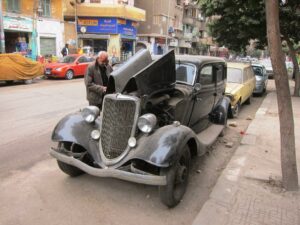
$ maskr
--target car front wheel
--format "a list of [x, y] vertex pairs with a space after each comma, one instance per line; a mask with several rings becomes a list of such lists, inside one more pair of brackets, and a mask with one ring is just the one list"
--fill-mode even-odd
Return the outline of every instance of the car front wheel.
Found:
[[161, 176], [166, 176], [167, 184], [164, 186], [160, 186], [159, 189], [159, 193], [161, 201], [167, 206], [171, 208], [172, 207], [176, 206], [181, 200], [186, 191], [190, 169], [191, 156], [190, 153], [188, 146], [185, 146], [179, 157], [174, 164], [167, 168], [163, 168], [159, 171]]
[[74, 75], [74, 72], [72, 70], [68, 70], [66, 73], [65, 77], [68, 81], [69, 80], [73, 79]]
[[[77, 147], [74, 143], [68, 142], [59, 142], [58, 144], [58, 148], [60, 152], [69, 156], [69, 157], [73, 157], [81, 161], [86, 161], [86, 152], [83, 148], [79, 148], [78, 144]], [[58, 166], [63, 172], [72, 177], [75, 177], [84, 174], [84, 171], [83, 171], [76, 167], [60, 161], [58, 160], [57, 159]]]

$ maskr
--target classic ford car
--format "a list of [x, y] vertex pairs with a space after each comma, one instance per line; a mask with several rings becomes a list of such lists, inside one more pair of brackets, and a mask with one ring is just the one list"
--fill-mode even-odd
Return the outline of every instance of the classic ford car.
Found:
[[191, 157], [204, 154], [206, 150], [224, 130], [227, 120], [227, 112], [230, 100], [224, 96], [226, 76], [226, 65], [224, 60], [212, 57], [188, 56], [175, 56], [173, 51], [153, 60], [148, 50], [141, 50], [111, 74], [103, 104], [103, 108], [99, 116], [99, 109], [94, 106], [89, 106], [76, 113], [64, 117], [56, 126], [52, 135], [52, 140], [58, 143], [58, 147], [50, 149], [50, 154], [57, 159], [59, 168], [68, 175], [75, 176], [85, 173], [100, 177], [111, 177], [139, 183], [158, 186], [160, 197], [163, 203], [169, 207], [173, 207], [179, 203], [186, 190], [190, 168]]

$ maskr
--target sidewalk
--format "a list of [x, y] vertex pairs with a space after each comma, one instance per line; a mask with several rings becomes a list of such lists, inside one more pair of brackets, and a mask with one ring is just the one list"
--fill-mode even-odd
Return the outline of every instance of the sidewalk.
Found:
[[[276, 93], [271, 91], [266, 97], [253, 120], [249, 126], [236, 152], [227, 166], [219, 178], [207, 201], [204, 205], [192, 225], [300, 225], [300, 192], [286, 192], [279, 187], [281, 180], [280, 149], [280, 143], [279, 124]], [[299, 130], [300, 126], [300, 98], [293, 98], [296, 150], [299, 181], [300, 183], [300, 134]]]

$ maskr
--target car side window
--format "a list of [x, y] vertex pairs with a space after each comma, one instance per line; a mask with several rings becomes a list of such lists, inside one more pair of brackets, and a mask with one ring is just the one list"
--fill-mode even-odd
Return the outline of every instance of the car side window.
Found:
[[195, 75], [195, 67], [191, 65], [177, 64], [176, 65], [176, 80], [182, 82], [192, 85], [194, 81]]
[[220, 64], [215, 66], [216, 76], [217, 82], [221, 82], [224, 78], [225, 77], [224, 74], [224, 66]]
[[87, 58], [83, 56], [79, 58], [78, 61], [79, 63], [83, 63], [88, 62]]
[[213, 69], [212, 65], [207, 65], [209, 66], [205, 66], [201, 69], [200, 74], [199, 80], [200, 84], [204, 85], [207, 84], [212, 84], [213, 82]]

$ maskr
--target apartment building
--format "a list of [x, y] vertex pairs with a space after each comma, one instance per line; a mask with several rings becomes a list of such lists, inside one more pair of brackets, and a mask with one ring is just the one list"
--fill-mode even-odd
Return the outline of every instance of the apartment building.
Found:
[[65, 32], [65, 40], [75, 49], [76, 49], [86, 46], [91, 46], [94, 50], [95, 53], [104, 50], [108, 52], [109, 56], [113, 56], [122, 60], [125, 60], [135, 53], [137, 27], [139, 22], [145, 21], [145, 11], [134, 6], [134, 0], [85, 0], [83, 3], [79, 4], [73, 1], [67, 0], [64, 6]]
[[138, 41], [137, 48], [149, 48], [153, 54], [161, 54], [170, 49], [175, 49], [175, 53], [179, 54], [205, 54], [208, 47], [206, 44], [201, 42], [206, 35], [205, 29], [206, 29], [205, 17], [203, 16], [199, 7], [193, 0], [148, 0], [150, 1], [139, 0], [135, 1], [136, 6], [142, 8], [147, 12], [146, 17], [146, 21], [140, 24], [138, 31]]
[[5, 50], [7, 53], [20, 52], [25, 55], [30, 56], [35, 59], [37, 55], [60, 55], [60, 49], [64, 44], [62, 32], [64, 28], [63, 23], [62, 4], [62, 0], [2, 0], [2, 4], [3, 12], [2, 11], [4, 30]]

